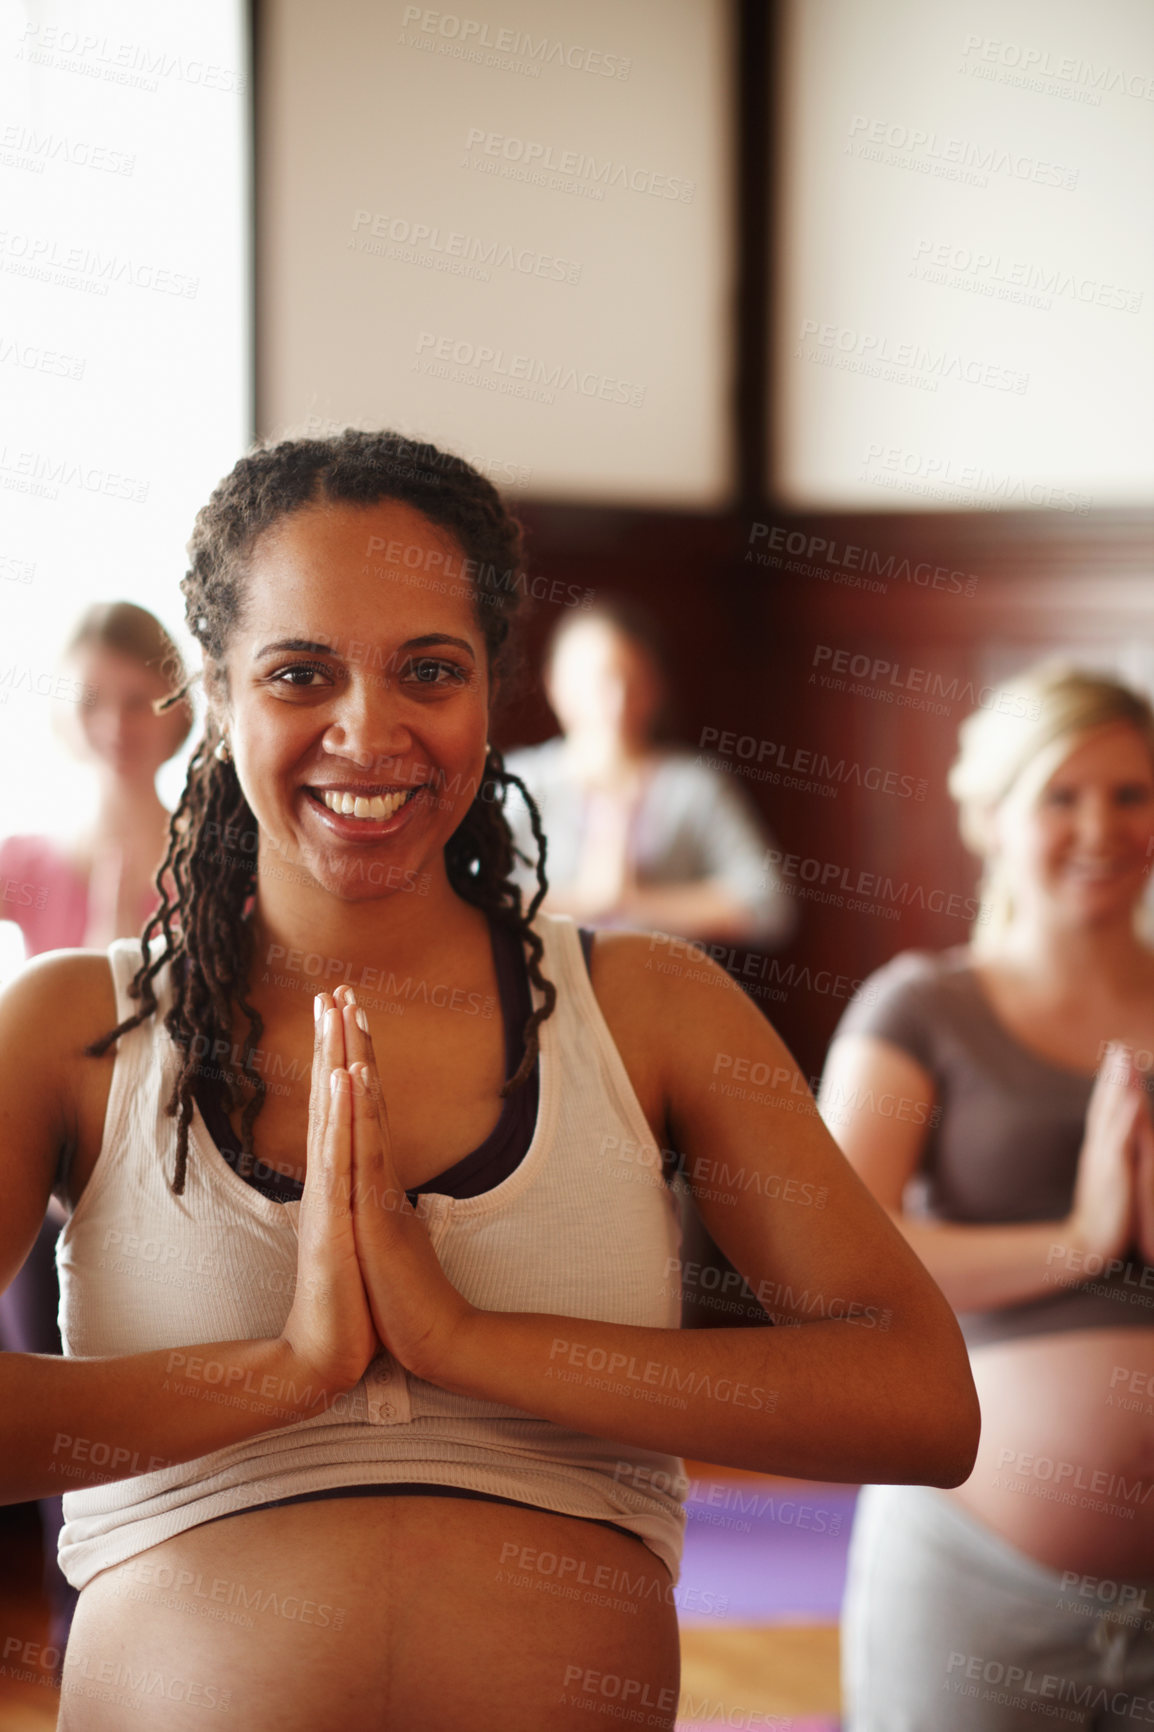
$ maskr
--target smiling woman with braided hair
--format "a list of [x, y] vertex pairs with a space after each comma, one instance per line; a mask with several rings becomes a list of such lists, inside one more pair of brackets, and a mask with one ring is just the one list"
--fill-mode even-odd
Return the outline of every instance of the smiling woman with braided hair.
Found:
[[[490, 484], [464, 462], [392, 434], [355, 432], [256, 449], [221, 483], [196, 523], [184, 587], [189, 625], [203, 648], [208, 718], [171, 831], [165, 900], [142, 940], [33, 962], [0, 999], [0, 1112], [5, 1123], [0, 1281], [19, 1266], [53, 1188], [72, 1211], [60, 1243], [65, 1361], [0, 1358], [5, 1499], [69, 1487], [60, 1559], [81, 1597], [64, 1667], [62, 1729], [172, 1732], [201, 1720], [258, 1732], [575, 1728], [608, 1702], [671, 1728], [677, 1705], [676, 1581], [684, 1520], [680, 1456], [823, 1479], [959, 1483], [973, 1463], [978, 1419], [960, 1336], [943, 1298], [836, 1150], [782, 1045], [749, 1001], [705, 959], [652, 971], [649, 937], [591, 933], [536, 911], [546, 885], [539, 825], [538, 895], [523, 909], [502, 802], [509, 778], [487, 737], [521, 585], [520, 531]], [[748, 1280], [805, 1292], [786, 1329], [681, 1332], [674, 1146], [712, 1234]], [[713, 1079], [736, 1067], [769, 1088], [719, 1090]], [[824, 1321], [801, 1309], [815, 1290], [830, 1300]], [[780, 1201], [824, 1194], [821, 1210]]]

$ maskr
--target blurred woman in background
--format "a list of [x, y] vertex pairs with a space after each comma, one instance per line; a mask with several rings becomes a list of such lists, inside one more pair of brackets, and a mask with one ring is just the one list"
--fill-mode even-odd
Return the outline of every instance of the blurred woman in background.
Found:
[[[548, 844], [549, 910], [601, 927], [652, 928], [682, 936], [777, 947], [793, 930], [794, 909], [765, 857], [772, 841], [745, 796], [721, 773], [695, 759], [694, 754], [659, 743], [668, 685], [658, 633], [646, 610], [629, 598], [601, 598], [593, 608], [568, 612], [553, 630], [546, 649], [542, 676], [549, 703], [563, 732], [544, 744], [506, 753], [508, 767], [525, 782], [540, 810]], [[524, 802], [516, 801], [508, 811], [518, 849], [533, 858], [532, 834]], [[519, 879], [526, 893], [532, 885], [532, 868], [523, 866]]]
[[[55, 949], [105, 948], [113, 939], [138, 934], [158, 902], [155, 875], [167, 848], [169, 813], [156, 792], [156, 772], [179, 749], [191, 728], [191, 710], [183, 704], [157, 715], [152, 706], [185, 679], [179, 657], [160, 623], [147, 610], [127, 602], [95, 604], [79, 619], [62, 657], [82, 696], [66, 731], [69, 747], [93, 767], [98, 783], [98, 805], [92, 822], [75, 836], [15, 835], [0, 843], [0, 915], [20, 927], [27, 958]], [[0, 1298], [0, 1348], [31, 1353], [60, 1354], [55, 1246], [65, 1212], [54, 1200], [21, 1272]], [[53, 1606], [52, 1645], [62, 1649], [76, 1596], [56, 1564], [57, 1538], [62, 1521], [60, 1497], [41, 1499], [46, 1591]]]
[[169, 813], [155, 790], [158, 769], [179, 750], [191, 727], [191, 712], [184, 704], [157, 716], [152, 705], [171, 689], [170, 679], [183, 679], [178, 655], [160, 623], [146, 610], [126, 601], [93, 605], [79, 621], [63, 653], [66, 665], [83, 695], [67, 732], [69, 746], [93, 767], [100, 790], [93, 822], [74, 836], [11, 836], [0, 844], [0, 877], [30, 890], [29, 898], [14, 894], [0, 905], [3, 917], [21, 926], [27, 957], [58, 948], [104, 947], [115, 938], [139, 933], [157, 901], [155, 874], [167, 847]]
[[959, 1314], [983, 1411], [983, 1438], [973, 1475], [955, 1490], [870, 1485], [860, 1494], [842, 1624], [848, 1732], [926, 1732], [1025, 1728], [1060, 1701], [1065, 1725], [1122, 1728], [1132, 1704], [1154, 1692], [1154, 1137], [1144, 1073], [1154, 1049], [1154, 955], [1138, 930], [1154, 841], [1154, 714], [1145, 698], [1109, 678], [1049, 663], [1012, 681], [999, 705], [967, 719], [950, 781], [967, 843], [985, 862], [981, 911], [972, 945], [942, 954], [907, 952], [880, 970], [840, 1023], [821, 1089], [821, 1110], [847, 1157], [896, 1222]]

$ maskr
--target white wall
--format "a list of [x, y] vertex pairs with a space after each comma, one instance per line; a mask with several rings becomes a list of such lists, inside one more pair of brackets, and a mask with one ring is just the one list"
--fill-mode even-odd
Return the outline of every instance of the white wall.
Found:
[[1069, 512], [1152, 501], [1154, 486], [1154, 6], [1139, 0], [788, 0], [783, 92], [780, 322], [776, 341], [778, 490], [796, 505], [910, 510], [1042, 506]]
[[[179, 582], [194, 514], [249, 439], [247, 103], [242, 0], [31, 0], [8, 9], [0, 33], [0, 465], [0, 742], [6, 775], [0, 831], [73, 829], [88, 797], [88, 781], [57, 751], [51, 727], [59, 647], [79, 613], [94, 600], [126, 599], [148, 606], [186, 647]], [[174, 768], [161, 788], [171, 801], [184, 774]]]
[[261, 259], [261, 431], [276, 434], [352, 424], [401, 427], [469, 456], [499, 483], [528, 494], [708, 507], [723, 502], [729, 470], [731, 231], [728, 4], [714, 0], [502, 0], [496, 10], [443, 12], [381, 0], [345, 0], [335, 9], [307, 0], [270, 0], [262, 10]]

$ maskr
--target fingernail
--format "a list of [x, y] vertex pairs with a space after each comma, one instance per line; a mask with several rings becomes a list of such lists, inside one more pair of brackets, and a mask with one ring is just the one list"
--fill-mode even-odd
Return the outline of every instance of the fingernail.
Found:
[[346, 995], [345, 1000], [346, 1006], [355, 1007], [357, 1003], [353, 989], [351, 987], [345, 986], [344, 990]]
[[356, 1022], [358, 1027], [366, 1034], [370, 1031], [367, 1016], [364, 1010], [358, 1007], [356, 1013]]
[[318, 994], [314, 996], [314, 1018], [315, 1022], [319, 1022], [322, 1016], [324, 1009], [322, 995]]

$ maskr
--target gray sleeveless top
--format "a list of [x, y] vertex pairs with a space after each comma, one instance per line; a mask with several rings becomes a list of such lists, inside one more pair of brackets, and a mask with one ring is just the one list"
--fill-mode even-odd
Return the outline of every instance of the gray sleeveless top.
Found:
[[[1093, 1079], [1049, 1062], [1020, 1044], [992, 1011], [964, 948], [941, 953], [904, 952], [870, 977], [843, 1016], [834, 1037], [853, 1034], [877, 1037], [904, 1050], [934, 1079], [935, 1103], [917, 1172], [910, 1181], [905, 1202], [907, 1211], [950, 1222], [973, 1224], [1059, 1222], [1069, 1214]], [[1110, 1262], [1093, 1256], [1078, 1258], [1057, 1229], [1047, 1253], [1046, 1281], [1053, 1293], [1027, 1302], [990, 1311], [958, 1314], [964, 1336], [971, 1347], [1032, 1335], [1093, 1328], [1154, 1327], [1154, 1267], [1145, 1263], [1134, 1244]]]

